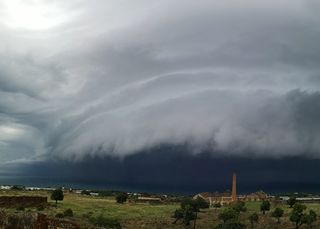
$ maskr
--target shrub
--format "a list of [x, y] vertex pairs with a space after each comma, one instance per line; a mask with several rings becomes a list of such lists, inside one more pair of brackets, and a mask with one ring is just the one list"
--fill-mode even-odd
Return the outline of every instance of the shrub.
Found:
[[280, 223], [280, 219], [283, 215], [284, 214], [284, 210], [280, 208], [276, 208], [271, 214], [272, 217], [277, 218], [277, 222]]
[[64, 218], [64, 214], [62, 213], [57, 213], [55, 216], [55, 217], [60, 218]]
[[19, 211], [24, 211], [25, 209], [25, 207], [24, 206], [20, 206], [15, 209]]
[[260, 210], [264, 213], [262, 214], [265, 214], [265, 212], [270, 210], [270, 206], [271, 206], [270, 202], [266, 200], [263, 200], [260, 206]]
[[231, 208], [239, 213], [242, 212], [246, 212], [247, 208], [246, 210], [245, 203], [241, 201], [236, 201], [238, 202], [233, 203], [231, 207]]
[[99, 216], [95, 217], [91, 217], [90, 221], [96, 226], [102, 227], [106, 227], [112, 229], [120, 229], [122, 228], [121, 225], [117, 219], [104, 217], [101, 213]]
[[222, 206], [220, 202], [216, 203], [212, 206], [215, 208], [221, 208]]
[[226, 222], [222, 223], [215, 227], [215, 229], [245, 229], [246, 227], [245, 225], [241, 223], [237, 220], [235, 219], [231, 219], [233, 220], [230, 220]]
[[73, 213], [72, 209], [68, 208], [70, 209], [66, 209], [63, 214], [65, 218], [66, 217], [73, 217], [74, 214]]
[[291, 197], [287, 200], [287, 204], [291, 207], [289, 208], [293, 208], [293, 206], [294, 206], [296, 202], [296, 198], [295, 197]]
[[86, 190], [84, 190], [80, 193], [83, 195], [90, 195], [90, 191]]
[[254, 228], [254, 223], [257, 223], [259, 221], [259, 217], [257, 213], [255, 212], [253, 213], [249, 216], [249, 219], [251, 226], [252, 229]]
[[51, 194], [51, 199], [56, 201], [56, 205], [58, 200], [59, 201], [60, 200], [61, 202], [64, 198], [64, 195], [62, 190], [61, 189], [58, 189], [54, 190]]
[[121, 203], [121, 204], [127, 201], [128, 196], [127, 193], [120, 193], [116, 195], [116, 201], [117, 203]]
[[234, 220], [238, 219], [239, 215], [239, 212], [235, 211], [236, 210], [229, 208], [227, 208], [222, 211], [224, 212], [221, 212], [218, 216], [218, 218], [224, 222], [224, 223], [230, 220]]
[[45, 206], [41, 205], [37, 207], [37, 211], [43, 211], [45, 208]]

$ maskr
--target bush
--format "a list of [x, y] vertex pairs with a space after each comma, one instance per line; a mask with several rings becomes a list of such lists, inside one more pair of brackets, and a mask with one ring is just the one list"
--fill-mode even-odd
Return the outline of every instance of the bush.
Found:
[[102, 227], [106, 227], [112, 229], [120, 229], [122, 228], [121, 225], [117, 219], [104, 217], [101, 213], [100, 215], [96, 217], [92, 217], [90, 220], [92, 224], [93, 223], [96, 226]]
[[233, 219], [234, 220], [230, 220], [224, 223], [222, 223], [215, 227], [215, 229], [245, 229], [246, 227], [245, 225], [241, 223], [237, 220]]
[[90, 195], [90, 191], [86, 190], [84, 190], [80, 193], [83, 195]]
[[215, 208], [221, 208], [222, 206], [220, 202], [216, 203], [212, 206]]
[[204, 209], [209, 208], [209, 203], [205, 200], [203, 198], [199, 198], [199, 197], [195, 200], [194, 201], [196, 205], [197, 205], [199, 209]]
[[222, 211], [224, 212], [221, 212], [218, 216], [218, 218], [224, 222], [224, 223], [230, 220], [237, 220], [239, 216], [239, 212], [238, 212], [235, 210], [231, 208], [227, 208]]
[[64, 218], [64, 214], [62, 213], [57, 213], [55, 216], [55, 217], [60, 218]]
[[45, 208], [45, 206], [41, 205], [37, 207], [37, 211], [43, 211]]
[[24, 206], [20, 206], [15, 209], [19, 211], [24, 211], [25, 209], [25, 207]]
[[242, 212], [246, 212], [247, 208], [246, 210], [245, 203], [241, 201], [236, 201], [238, 202], [233, 203], [231, 207], [231, 208], [239, 213]]
[[127, 193], [120, 193], [116, 195], [116, 201], [117, 203], [121, 203], [121, 204], [127, 201], [128, 196]]
[[271, 206], [270, 202], [266, 200], [263, 200], [260, 206], [260, 209], [264, 215], [265, 213], [265, 212], [270, 210], [270, 206]]
[[57, 201], [60, 201], [58, 200], [62, 201], [64, 199], [64, 195], [62, 190], [61, 189], [57, 189], [53, 191], [52, 191], [51, 195], [51, 199], [56, 201], [56, 203], [57, 205]]
[[63, 214], [65, 218], [66, 217], [73, 217], [74, 214], [73, 213], [72, 209], [68, 208], [70, 209], [65, 210]]
[[296, 202], [296, 198], [295, 197], [291, 197], [287, 200], [287, 204], [291, 207], [289, 208], [293, 208], [293, 206], [294, 206]]

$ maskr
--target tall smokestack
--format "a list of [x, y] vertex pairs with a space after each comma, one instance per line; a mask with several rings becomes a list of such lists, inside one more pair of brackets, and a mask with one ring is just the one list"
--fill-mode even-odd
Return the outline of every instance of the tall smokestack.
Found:
[[236, 201], [237, 199], [236, 184], [236, 173], [233, 173], [232, 188], [232, 201]]

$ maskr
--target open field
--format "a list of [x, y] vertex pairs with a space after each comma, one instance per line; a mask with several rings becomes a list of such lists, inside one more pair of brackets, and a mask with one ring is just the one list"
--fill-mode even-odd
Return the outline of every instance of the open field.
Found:
[[[73, 220], [80, 223], [81, 228], [92, 228], [89, 218], [102, 214], [107, 217], [119, 220], [123, 228], [133, 229], [140, 228], [185, 228], [185, 226], [178, 224], [173, 224], [172, 213], [180, 206], [177, 204], [163, 204], [159, 205], [139, 204], [129, 204], [131, 203], [120, 204], [116, 203], [114, 198], [110, 197], [95, 197], [71, 193], [66, 192], [63, 201], [56, 206], [54, 202], [49, 199], [50, 193], [43, 191], [2, 191], [0, 195], [17, 195], [40, 196], [48, 196], [49, 206], [41, 212], [50, 216], [54, 216], [58, 213], [62, 213], [67, 209], [72, 209], [74, 213]], [[258, 229], [279, 228], [294, 228], [294, 224], [289, 221], [289, 214], [291, 210], [287, 205], [281, 204], [277, 206], [283, 208], [285, 212], [285, 216], [281, 220], [280, 226], [276, 224], [276, 220], [271, 217], [269, 211], [264, 216], [259, 210], [260, 206], [260, 202], [246, 202], [247, 212], [241, 214], [241, 222], [246, 224], [250, 229], [248, 217], [251, 213], [255, 212], [259, 213], [260, 219], [258, 224], [253, 227]], [[202, 229], [213, 228], [219, 223], [218, 215], [224, 208], [219, 209], [213, 209], [201, 210], [196, 228]], [[307, 204], [308, 210], [313, 209], [320, 216], [320, 204]], [[35, 208], [26, 208], [24, 211], [35, 213], [40, 211]], [[4, 210], [12, 213], [18, 211], [14, 208]], [[318, 220], [313, 228], [320, 228], [320, 220]], [[273, 204], [271, 210], [275, 208]], [[308, 228], [305, 226], [302, 228]]]

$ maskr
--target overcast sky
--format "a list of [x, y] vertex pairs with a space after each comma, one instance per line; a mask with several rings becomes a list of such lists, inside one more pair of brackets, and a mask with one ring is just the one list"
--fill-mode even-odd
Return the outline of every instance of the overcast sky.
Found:
[[238, 156], [264, 158], [280, 158], [290, 156], [310, 158], [320, 158], [320, 14], [320, 2], [315, 0], [284, 0], [280, 1], [232, 0], [223, 1], [219, 0], [163, 0], [159, 1], [141, 0], [68, 0], [0, 0], [0, 145], [1, 163], [40, 161], [56, 158], [68, 161], [80, 161], [89, 156], [116, 156], [123, 157], [164, 144], [169, 145], [188, 144], [194, 154], [208, 149], [216, 156]]

